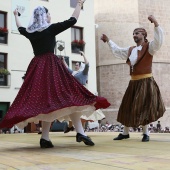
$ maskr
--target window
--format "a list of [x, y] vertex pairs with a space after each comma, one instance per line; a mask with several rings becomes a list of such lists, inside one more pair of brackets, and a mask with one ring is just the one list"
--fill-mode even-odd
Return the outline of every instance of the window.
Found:
[[8, 75], [10, 74], [8, 70], [7, 69], [7, 54], [3, 53], [0, 53], [0, 86], [8, 86], [9, 85], [9, 81], [8, 80], [9, 76]]
[[83, 36], [83, 28], [81, 27], [72, 27], [71, 30], [71, 41], [72, 53], [79, 53], [79, 51], [84, 51], [85, 41], [84, 43]]
[[79, 27], [72, 27], [71, 30], [71, 37], [72, 35], [71, 39], [72, 41], [77, 40], [82, 40], [83, 38], [83, 28]]
[[0, 43], [8, 44], [7, 43], [7, 38], [8, 34], [7, 25], [7, 13], [5, 12], [0, 11]]
[[[76, 0], [70, 0], [70, 7], [75, 8], [77, 4], [78, 1]], [[82, 8], [83, 10], [83, 5]]]
[[4, 68], [7, 69], [7, 54], [5, 53], [0, 53], [0, 69]]

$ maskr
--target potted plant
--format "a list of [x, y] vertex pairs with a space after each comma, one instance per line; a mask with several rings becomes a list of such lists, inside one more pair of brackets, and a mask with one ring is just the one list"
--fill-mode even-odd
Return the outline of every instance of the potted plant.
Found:
[[71, 42], [72, 52], [75, 53], [79, 53], [79, 51], [84, 51], [84, 48], [85, 44], [84, 40], [74, 40]]
[[77, 45], [79, 41], [77, 40], [73, 40], [71, 43], [71, 44], [76, 45]]
[[3, 36], [7, 34], [8, 33], [8, 29], [4, 27], [5, 28], [1, 27], [0, 28], [0, 36]]
[[0, 68], [0, 85], [5, 85], [6, 87], [7, 83], [7, 78], [9, 74], [10, 76], [10, 73], [7, 69], [3, 68]]
[[85, 45], [85, 44], [84, 40], [79, 40], [78, 44], [79, 43], [81, 45]]

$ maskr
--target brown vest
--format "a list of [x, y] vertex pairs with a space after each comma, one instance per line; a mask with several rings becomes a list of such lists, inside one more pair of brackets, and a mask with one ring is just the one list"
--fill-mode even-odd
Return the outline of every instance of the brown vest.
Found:
[[129, 59], [129, 58], [133, 48], [135, 48], [135, 46], [129, 48], [128, 54], [128, 58], [126, 62], [130, 67], [130, 75], [136, 75], [147, 74], [152, 73], [152, 61], [153, 57], [150, 53], [149, 55], [148, 49], [149, 47], [149, 43], [144, 42], [142, 45], [142, 50], [140, 51], [138, 51], [138, 56], [136, 64], [133, 66], [133, 70]]

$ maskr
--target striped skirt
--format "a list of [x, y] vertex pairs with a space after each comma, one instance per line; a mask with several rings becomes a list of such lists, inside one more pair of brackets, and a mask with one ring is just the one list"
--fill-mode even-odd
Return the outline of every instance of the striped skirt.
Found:
[[128, 127], [137, 127], [140, 125], [146, 125], [157, 120], [161, 117], [162, 117], [165, 111], [165, 107], [161, 96], [159, 88], [155, 81], [153, 77], [148, 77], [150, 78], [145, 78], [137, 80], [130, 80], [129, 84], [125, 93], [121, 104], [118, 113], [117, 121]]

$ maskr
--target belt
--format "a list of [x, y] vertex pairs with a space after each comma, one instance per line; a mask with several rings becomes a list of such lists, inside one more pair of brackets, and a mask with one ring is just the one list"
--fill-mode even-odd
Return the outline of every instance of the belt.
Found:
[[146, 74], [136, 75], [131, 75], [131, 80], [137, 80], [147, 78], [152, 77], [152, 73], [148, 73], [150, 74]]

